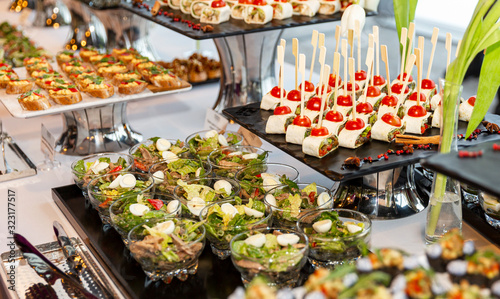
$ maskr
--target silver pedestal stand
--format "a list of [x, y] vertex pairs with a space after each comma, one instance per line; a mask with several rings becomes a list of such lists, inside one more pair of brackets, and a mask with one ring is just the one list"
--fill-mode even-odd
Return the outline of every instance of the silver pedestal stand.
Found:
[[102, 152], [117, 152], [125, 150], [138, 142], [142, 141], [142, 135], [132, 130], [127, 120], [126, 113], [126, 103], [117, 103], [99, 107], [67, 112], [63, 112], [63, 132], [57, 144], [56, 150], [63, 154], [74, 155], [85, 155]]
[[417, 193], [415, 178], [415, 165], [404, 166], [393, 169], [364, 176], [360, 178], [341, 183], [335, 195], [335, 207], [353, 209], [361, 212], [373, 219], [397, 219], [416, 214], [425, 209], [429, 201], [424, 199]]
[[276, 85], [275, 73], [275, 50], [283, 30], [277, 30], [247, 34], [224, 37], [213, 38], [219, 54], [223, 71], [220, 82], [221, 86], [218, 98], [213, 107], [216, 111], [221, 111], [226, 108], [244, 105], [255, 102], [259, 102], [264, 94], [270, 90]]

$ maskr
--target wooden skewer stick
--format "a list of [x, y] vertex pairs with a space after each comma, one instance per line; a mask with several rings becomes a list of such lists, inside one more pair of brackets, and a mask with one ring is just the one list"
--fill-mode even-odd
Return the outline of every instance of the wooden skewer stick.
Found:
[[334, 59], [333, 68], [336, 75], [335, 79], [334, 88], [334, 100], [333, 111], [336, 112], [337, 110], [337, 102], [338, 92], [337, 88], [338, 86], [338, 82], [340, 67], [340, 53], [336, 52], [334, 54]]
[[[374, 75], [375, 71], [373, 67], [374, 58], [372, 58], [372, 65], [368, 66], [368, 68], [372, 67], [371, 77], [368, 72], [367, 76], [367, 81], [365, 85], [365, 89], [367, 89], [369, 85], [369, 82], [371, 82], [371, 85], [374, 86]], [[369, 34], [369, 41], [368, 45], [369, 45], [368, 51], [369, 51], [370, 48], [374, 50], [375, 44], [373, 43], [375, 43], [373, 34]], [[367, 61], [368, 60], [368, 56], [367, 57]], [[368, 52], [367, 53], [367, 54], [368, 55]], [[373, 53], [374, 55], [374, 52]]]
[[392, 93], [390, 83], [390, 78], [389, 67], [388, 58], [387, 47], [386, 45], [382, 45], [381, 48], [381, 58], [383, 62], [384, 62], [386, 67], [387, 87], [387, 91], [389, 96], [392, 96]]
[[305, 58], [306, 60], [305, 54], [300, 54], [299, 57], [299, 71], [301, 75], [301, 103], [300, 116], [302, 119], [304, 111], [305, 95]]
[[447, 60], [446, 69], [446, 73], [448, 72], [448, 68], [450, 63], [451, 53], [452, 41], [452, 37], [451, 33], [447, 33], [446, 36], [446, 41], [445, 46], [447, 53]]
[[318, 38], [318, 47], [320, 48], [324, 46], [325, 46], [325, 34], [323, 33], [319, 33]]
[[[407, 74], [408, 74], [403, 82], [402, 91], [398, 98], [398, 104], [397, 108], [398, 108], [399, 108], [399, 104], [402, 104], [403, 101], [402, 98], [404, 96], [405, 92], [405, 90], [409, 82], [409, 75], [412, 71], [416, 60], [416, 55], [412, 53], [407, 61], [406, 70]], [[397, 111], [398, 109], [396, 109], [396, 110]]]
[[297, 38], [293, 38], [292, 43], [292, 52], [295, 58], [295, 90], [299, 89], [298, 88], [298, 63], [299, 47], [299, 43]]
[[[286, 41], [285, 39], [281, 39], [280, 42], [280, 46], [284, 47], [282, 48], [285, 49], [286, 49]], [[279, 69], [279, 74], [278, 83], [281, 82], [281, 78], [283, 74], [283, 71], [281, 67]], [[283, 90], [283, 86], [280, 87], [280, 91], [282, 94]]]
[[355, 31], [357, 38], [357, 53], [358, 67], [358, 71], [361, 71], [361, 35], [360, 24], [359, 20], [355, 20]]
[[419, 48], [415, 48], [414, 52], [415, 52], [416, 59], [417, 73], [417, 105], [420, 106], [420, 96], [421, 90], [422, 70], [422, 54], [420, 49]]
[[366, 103], [366, 100], [369, 83], [369, 79], [372, 75], [374, 54], [374, 50], [371, 46], [370, 48], [369, 46], [365, 63], [367, 67], [367, 77], [365, 85], [366, 85], [365, 89], [364, 90], [364, 103]]
[[353, 53], [354, 37], [354, 31], [351, 29], [349, 29], [348, 32], [348, 41], [350, 48], [350, 53], [349, 57], [353, 57]]
[[423, 136], [419, 136], [407, 135], [397, 134], [396, 137], [395, 143], [400, 144], [439, 144], [440, 140], [440, 135], [430, 136], [425, 137]]
[[400, 77], [401, 75], [400, 81], [403, 81], [404, 66], [406, 49], [407, 37], [407, 28], [402, 28], [401, 31], [401, 38], [400, 42], [403, 48], [401, 60], [400, 71]]
[[[328, 93], [324, 92], [323, 93], [321, 99], [321, 105], [318, 123], [318, 128], [322, 127], [322, 124], [325, 106]], [[325, 80], [328, 80], [328, 76], [330, 73], [330, 66], [328, 65], [324, 65], [323, 68], [324, 68], [324, 72]]]
[[355, 85], [355, 72], [354, 70], [355, 66], [355, 62], [354, 58], [350, 57], [349, 60], [349, 73], [351, 82], [352, 90], [352, 101], [353, 105], [352, 110], [352, 118], [353, 120], [357, 119], [356, 112], [356, 103], [355, 92], [356, 94]]
[[280, 93], [280, 105], [281, 107], [284, 103], [284, 92], [282, 91], [283, 89], [284, 77], [283, 79], [284, 73], [284, 49], [282, 46], [278, 46], [277, 49], [277, 57], [278, 63], [280, 66], [281, 73], [280, 78], [279, 87], [281, 92]]
[[322, 46], [320, 49], [319, 63], [320, 65], [320, 78], [318, 86], [319, 92], [318, 96], [321, 98], [322, 94], [324, 93], [323, 86], [327, 84], [328, 83], [324, 84], [324, 70], [326, 51], [326, 47]]
[[310, 71], [309, 82], [312, 82], [312, 76], [314, 67], [316, 52], [318, 44], [318, 32], [317, 30], [313, 30], [312, 36], [311, 43], [313, 47], [312, 58], [311, 62]]
[[339, 51], [340, 41], [341, 28], [340, 25], [337, 25], [335, 31], [335, 42], [336, 40], [335, 48], [335, 52], [338, 52]]
[[375, 47], [375, 52], [376, 72], [376, 76], [380, 76], [380, 50], [379, 31], [379, 27], [375, 25], [373, 27], [373, 32]]
[[342, 42], [342, 47], [341, 49], [342, 55], [344, 62], [344, 76], [343, 95], [346, 96], [347, 94], [347, 88], [348, 76], [347, 78], [348, 70], [348, 64], [347, 47], [347, 43], [345, 39], [343, 39]]
[[460, 39], [457, 44], [456, 53], [455, 52], [455, 57], [459, 57], [458, 56], [460, 49], [462, 40]]
[[425, 38], [423, 36], [419, 36], [418, 41], [418, 47], [420, 50], [421, 56], [422, 54], [422, 67], [423, 65], [423, 60], [425, 56], [424, 54]]
[[434, 27], [432, 37], [431, 39], [432, 47], [429, 63], [427, 73], [427, 77], [425, 78], [429, 79], [430, 77], [431, 70], [434, 56], [437, 42], [439, 30], [437, 27]]
[[409, 41], [407, 47], [407, 51], [405, 59], [410, 55], [413, 48], [413, 42], [415, 30], [415, 24], [412, 22], [410, 22], [408, 29], [407, 38], [408, 36]]

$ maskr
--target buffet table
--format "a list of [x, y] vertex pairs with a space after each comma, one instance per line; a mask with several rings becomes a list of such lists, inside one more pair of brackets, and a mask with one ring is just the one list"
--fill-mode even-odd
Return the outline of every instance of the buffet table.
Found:
[[[7, 199], [9, 190], [15, 191], [15, 231], [21, 234], [34, 244], [39, 244], [56, 241], [51, 224], [58, 220], [66, 229], [71, 237], [79, 237], [52, 198], [52, 188], [73, 184], [69, 165], [79, 157], [56, 154], [55, 159], [61, 162], [61, 167], [47, 172], [40, 172], [35, 176], [0, 183], [0, 219], [5, 222], [0, 224], [0, 253], [9, 251], [10, 234], [6, 218], [8, 212]], [[203, 129], [206, 111], [211, 107], [219, 92], [219, 84], [213, 83], [196, 87], [185, 93], [157, 96], [144, 100], [129, 103], [127, 112], [130, 124], [136, 130], [142, 132], [145, 138], [157, 136], [183, 140], [191, 133]], [[426, 217], [426, 210], [415, 215], [396, 220], [373, 220], [371, 247], [393, 247], [400, 248], [412, 254], [424, 254], [424, 225]], [[62, 118], [59, 114], [27, 119], [13, 118], [5, 108], [1, 105], [0, 114], [4, 131], [14, 138], [17, 143], [36, 165], [45, 159], [40, 147], [40, 128], [43, 123], [55, 136], [62, 132]], [[262, 147], [273, 152], [269, 157], [270, 162], [285, 162], [299, 169], [301, 182], [314, 182], [329, 187], [337, 187], [336, 183], [294, 159], [290, 159], [288, 154], [265, 142]], [[29, 36], [54, 54], [63, 47], [67, 27], [58, 30], [33, 28], [28, 30]], [[189, 48], [193, 42], [188, 39], [183, 39], [176, 33], [163, 28], [155, 28], [152, 33], [152, 37], [158, 49], [176, 50], [168, 47], [168, 40], [178, 39], [179, 49]], [[500, 250], [464, 222], [463, 229], [464, 236], [475, 241], [478, 248]], [[2, 12], [0, 15], [3, 20], [15, 20], [19, 16]], [[0, 266], [3, 288], [7, 284], [6, 273]], [[237, 130], [239, 126], [230, 123], [228, 129]]]

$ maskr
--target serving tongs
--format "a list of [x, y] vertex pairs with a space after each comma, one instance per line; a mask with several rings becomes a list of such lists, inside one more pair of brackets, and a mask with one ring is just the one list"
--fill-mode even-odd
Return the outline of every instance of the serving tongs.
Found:
[[26, 260], [39, 276], [43, 278], [49, 285], [55, 289], [61, 286], [64, 288], [64, 292], [67, 293], [70, 298], [80, 298], [97, 299], [99, 298], [89, 292], [74, 278], [67, 275], [57, 267], [41, 253], [28, 241], [22, 235], [15, 233], [14, 236], [14, 240]]

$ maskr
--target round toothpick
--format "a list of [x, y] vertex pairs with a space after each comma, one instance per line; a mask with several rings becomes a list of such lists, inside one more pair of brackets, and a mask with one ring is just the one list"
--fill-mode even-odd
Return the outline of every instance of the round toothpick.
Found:
[[438, 38], [439, 29], [436, 27], [434, 27], [433, 32], [431, 39], [432, 47], [429, 63], [427, 73], [427, 77], [425, 78], [429, 79], [433, 62], [436, 46]]

